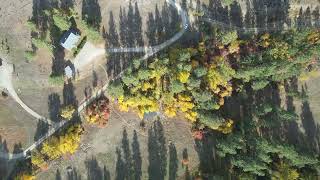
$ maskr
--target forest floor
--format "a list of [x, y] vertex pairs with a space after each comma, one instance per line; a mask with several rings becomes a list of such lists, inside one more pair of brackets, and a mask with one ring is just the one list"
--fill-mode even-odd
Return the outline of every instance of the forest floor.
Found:
[[[61, 158], [50, 165], [49, 170], [39, 173], [37, 177], [40, 179], [55, 179], [58, 175], [65, 179], [71, 174], [67, 169], [71, 167], [81, 179], [88, 179], [94, 177], [97, 179], [103, 174], [104, 168], [110, 173], [111, 179], [126, 173], [126, 169], [121, 167], [121, 163], [129, 163], [128, 159], [124, 154], [127, 148], [124, 144], [128, 143], [130, 156], [136, 163], [140, 157], [142, 164], [141, 168], [142, 174], [142, 179], [148, 179], [149, 172], [149, 168], [158, 171], [162, 165], [169, 174], [169, 164], [177, 164], [177, 174], [180, 176], [184, 174], [185, 170], [181, 163], [183, 151], [187, 151], [188, 155], [190, 169], [196, 167], [199, 161], [194, 145], [194, 141], [190, 132], [190, 126], [188, 122], [178, 118], [174, 119], [162, 120], [161, 122], [164, 131], [155, 131], [157, 137], [164, 137], [165, 141], [159, 141], [159, 139], [147, 135], [155, 121], [151, 120], [147, 121], [145, 131], [139, 127], [140, 119], [133, 113], [126, 113], [120, 112], [115, 108], [113, 108], [110, 119], [106, 128], [99, 128], [85, 125], [86, 133], [82, 137], [80, 148], [76, 153], [67, 159]], [[151, 154], [156, 154], [159, 153], [166, 153], [165, 158], [151, 160], [147, 157]], [[134, 144], [133, 136], [135, 130], [137, 134], [138, 143]], [[169, 149], [169, 144], [174, 144], [176, 152]], [[128, 133], [128, 139], [124, 138], [123, 134], [124, 130]], [[122, 150], [122, 156], [116, 153], [117, 149]], [[140, 151], [139, 158], [132, 155]], [[131, 148], [135, 144], [135, 149]], [[167, 147], [165, 149], [160, 147]]]

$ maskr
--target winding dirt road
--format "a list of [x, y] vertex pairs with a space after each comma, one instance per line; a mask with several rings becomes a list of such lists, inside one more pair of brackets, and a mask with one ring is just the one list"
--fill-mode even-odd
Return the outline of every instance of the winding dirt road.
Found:
[[51, 121], [47, 121], [46, 118], [40, 115], [33, 110], [29, 107], [20, 99], [13, 86], [12, 81], [13, 65], [4, 60], [2, 60], [2, 66], [0, 66], [0, 89], [4, 89], [7, 90], [11, 97], [26, 111], [38, 120], [42, 120], [50, 124], [51, 124]]

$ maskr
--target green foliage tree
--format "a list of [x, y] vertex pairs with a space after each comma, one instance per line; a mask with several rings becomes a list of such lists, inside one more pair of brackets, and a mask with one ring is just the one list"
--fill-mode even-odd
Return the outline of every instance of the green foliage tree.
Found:
[[174, 81], [171, 83], [170, 90], [173, 94], [174, 92], [174, 94], [183, 92], [185, 89], [184, 83], [183, 85], [182, 83], [178, 81]]
[[107, 91], [109, 95], [113, 98], [117, 98], [124, 95], [124, 92], [123, 85], [120, 80], [117, 80], [113, 81], [109, 84], [108, 89]]
[[207, 73], [207, 72], [206, 68], [202, 67], [199, 67], [195, 69], [194, 72], [197, 78], [201, 78], [201, 77], [206, 75]]
[[221, 40], [222, 44], [227, 45], [237, 40], [238, 38], [238, 36], [237, 31], [231, 31], [229, 32], [228, 32], [224, 34], [221, 35]]
[[52, 16], [54, 24], [62, 31], [64, 31], [69, 30], [69, 29], [71, 25], [70, 21], [62, 14], [57, 10], [53, 10], [54, 12]]
[[205, 111], [200, 111], [202, 112], [198, 112], [199, 116], [199, 121], [203, 124], [211, 129], [216, 130], [222, 125], [224, 124], [225, 120], [221, 117], [211, 112]]

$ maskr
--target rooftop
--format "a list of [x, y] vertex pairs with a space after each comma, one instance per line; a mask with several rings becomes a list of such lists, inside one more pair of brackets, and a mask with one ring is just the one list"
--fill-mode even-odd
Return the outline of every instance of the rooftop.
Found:
[[70, 51], [77, 46], [77, 44], [80, 39], [80, 35], [75, 32], [71, 30], [70, 30], [66, 32], [63, 36], [60, 42], [61, 46]]

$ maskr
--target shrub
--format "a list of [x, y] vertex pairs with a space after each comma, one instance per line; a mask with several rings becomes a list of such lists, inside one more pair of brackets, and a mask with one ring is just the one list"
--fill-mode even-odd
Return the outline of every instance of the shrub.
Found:
[[43, 39], [37, 38], [32, 38], [32, 42], [34, 46], [35, 45], [38, 49], [45, 48], [47, 48], [52, 54], [53, 50], [53, 46], [47, 42]]
[[80, 28], [88, 38], [90, 41], [95, 42], [93, 43], [99, 42], [103, 40], [102, 35], [96, 30], [88, 25], [85, 21], [81, 20], [79, 24], [78, 24]]
[[36, 32], [37, 30], [37, 28], [35, 24], [32, 20], [28, 20], [26, 24], [26, 25], [31, 31]]
[[73, 53], [73, 56], [76, 57], [77, 55], [81, 50], [87, 41], [87, 36], [85, 36], [81, 41], [76, 48]]
[[32, 61], [34, 59], [35, 55], [36, 54], [32, 51], [25, 51], [24, 56], [28, 61]]
[[109, 100], [105, 97], [99, 98], [101, 99], [96, 100], [89, 105], [86, 110], [85, 118], [89, 124], [97, 124], [101, 127], [104, 127], [109, 119], [110, 113], [109, 104]]
[[55, 13], [53, 15], [53, 19], [54, 23], [61, 31], [65, 31], [69, 29], [71, 25], [70, 23], [71, 22], [67, 20], [66, 17], [62, 16], [61, 14]]
[[238, 39], [238, 35], [236, 31], [232, 31], [227, 33], [226, 33], [222, 35], [221, 39], [223, 44], [226, 45], [227, 45], [237, 40]]

